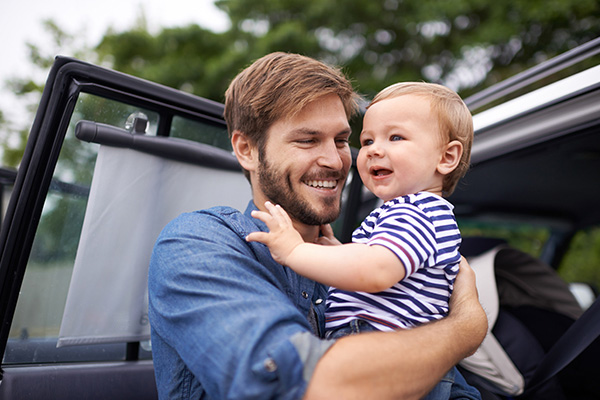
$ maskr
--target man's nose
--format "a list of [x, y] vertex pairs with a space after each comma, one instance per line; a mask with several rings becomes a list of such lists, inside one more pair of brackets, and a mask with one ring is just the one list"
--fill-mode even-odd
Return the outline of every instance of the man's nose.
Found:
[[320, 166], [326, 167], [332, 169], [342, 169], [344, 165], [341, 152], [347, 149], [341, 149], [338, 144], [334, 141], [323, 144], [322, 148], [320, 149], [321, 153], [318, 162]]

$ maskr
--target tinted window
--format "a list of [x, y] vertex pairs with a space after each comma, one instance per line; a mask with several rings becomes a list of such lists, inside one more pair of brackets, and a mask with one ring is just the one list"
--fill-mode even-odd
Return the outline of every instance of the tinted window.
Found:
[[[74, 265], [98, 152], [99, 145], [78, 140], [74, 134], [77, 121], [87, 120], [125, 128], [131, 115], [143, 113], [149, 121], [147, 135], [156, 135], [159, 119], [159, 113], [82, 92], [77, 101], [53, 176], [53, 180], [45, 201], [21, 289], [3, 362], [5, 364], [74, 361], [114, 360], [125, 359], [127, 343], [99, 344], [56, 348], [58, 337]], [[174, 116], [172, 126], [173, 136], [206, 143], [219, 147], [228, 147], [226, 130], [216, 124], [203, 123]], [[149, 357], [148, 348], [142, 342], [141, 357]]]

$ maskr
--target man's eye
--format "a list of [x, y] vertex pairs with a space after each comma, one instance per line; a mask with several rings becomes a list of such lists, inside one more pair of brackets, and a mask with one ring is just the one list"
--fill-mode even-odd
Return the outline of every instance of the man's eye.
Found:
[[347, 138], [339, 138], [341, 139], [336, 139], [336, 143], [339, 145], [344, 146], [349, 143], [349, 139]]

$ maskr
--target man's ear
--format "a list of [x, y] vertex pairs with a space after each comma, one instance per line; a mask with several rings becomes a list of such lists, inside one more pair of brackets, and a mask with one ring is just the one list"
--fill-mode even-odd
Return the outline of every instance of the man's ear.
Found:
[[258, 164], [258, 152], [255, 146], [251, 144], [246, 135], [242, 132], [238, 130], [234, 130], [232, 134], [231, 141], [234, 152], [238, 161], [243, 168], [248, 171], [255, 171]]
[[449, 143], [445, 146], [444, 150], [441, 155], [440, 160], [438, 164], [437, 170], [441, 175], [446, 175], [452, 172], [459, 165], [462, 155], [463, 149], [463, 145], [459, 141], [455, 140]]

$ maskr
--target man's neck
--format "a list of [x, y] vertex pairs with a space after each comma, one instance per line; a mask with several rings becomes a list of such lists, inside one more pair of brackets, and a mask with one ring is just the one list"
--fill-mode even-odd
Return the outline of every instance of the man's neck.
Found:
[[320, 230], [320, 227], [315, 225], [308, 225], [298, 222], [294, 220], [293, 223], [294, 228], [299, 232], [305, 242], [311, 243], [315, 243], [318, 238]]

